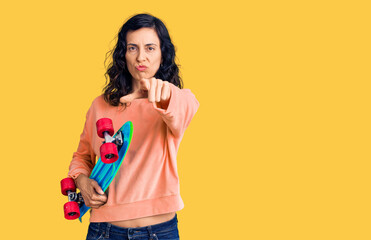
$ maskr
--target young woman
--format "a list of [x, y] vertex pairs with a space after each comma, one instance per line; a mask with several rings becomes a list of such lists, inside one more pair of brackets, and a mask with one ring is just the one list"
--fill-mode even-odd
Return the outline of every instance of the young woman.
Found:
[[[199, 107], [199, 103], [189, 89], [183, 89], [178, 67], [175, 63], [175, 49], [164, 23], [159, 19], [148, 14], [138, 14], [129, 19], [122, 27], [118, 35], [118, 40], [112, 55], [112, 61], [106, 73], [109, 80], [103, 94], [94, 100], [86, 115], [86, 120], [77, 151], [73, 155], [68, 176], [73, 178], [83, 197], [86, 205], [92, 208], [87, 239], [179, 239], [176, 211], [183, 209], [184, 205], [179, 192], [179, 182], [176, 157], [180, 142], [187, 127]], [[103, 117], [112, 119], [115, 131], [127, 121], [132, 121], [134, 128], [132, 142], [118, 173], [105, 194], [97, 183], [88, 177], [92, 170], [99, 155], [99, 148], [102, 143], [96, 132], [96, 121]]]

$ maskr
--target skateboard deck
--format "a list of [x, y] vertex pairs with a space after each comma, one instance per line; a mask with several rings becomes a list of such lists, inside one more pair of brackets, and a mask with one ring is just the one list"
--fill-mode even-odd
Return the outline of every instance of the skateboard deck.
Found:
[[[132, 139], [133, 129], [133, 125], [131, 121], [127, 121], [113, 136], [114, 137], [119, 134], [122, 133], [123, 138], [123, 142], [122, 146], [118, 148], [118, 160], [114, 162], [109, 164], [103, 163], [100, 156], [96, 163], [89, 178], [95, 180], [101, 187], [104, 192], [105, 192], [116, 175], [126, 155], [128, 149], [130, 145]], [[80, 215], [79, 219], [82, 223], [82, 218], [86, 212], [91, 208], [88, 207], [83, 203], [80, 208]]]

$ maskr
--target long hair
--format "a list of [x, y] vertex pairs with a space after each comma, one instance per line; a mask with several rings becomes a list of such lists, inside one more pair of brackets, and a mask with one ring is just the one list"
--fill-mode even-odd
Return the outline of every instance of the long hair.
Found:
[[130, 18], [121, 28], [118, 34], [118, 38], [116, 46], [106, 54], [106, 60], [109, 58], [108, 53], [112, 54], [112, 61], [109, 65], [105, 74], [106, 80], [106, 85], [103, 90], [104, 94], [104, 100], [113, 106], [124, 105], [120, 102], [120, 98], [132, 92], [133, 88], [132, 83], [132, 77], [127, 67], [125, 56], [127, 48], [126, 38], [128, 31], [134, 31], [144, 27], [153, 28], [156, 32], [159, 38], [160, 42], [162, 58], [162, 63], [154, 77], [171, 83], [182, 89], [183, 87], [183, 82], [179, 74], [179, 70], [178, 66], [175, 62], [175, 48], [172, 42], [165, 24], [159, 19], [149, 14], [137, 14]]

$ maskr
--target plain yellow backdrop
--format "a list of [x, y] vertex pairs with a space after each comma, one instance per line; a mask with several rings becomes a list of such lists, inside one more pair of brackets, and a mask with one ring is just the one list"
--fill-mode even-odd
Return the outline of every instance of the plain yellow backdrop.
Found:
[[1, 45], [1, 173], [1, 239], [85, 239], [88, 223], [86, 216], [83, 223], [64, 220], [62, 207], [67, 198], [60, 193], [60, 180], [66, 176], [72, 155], [76, 149], [87, 109], [105, 84], [104, 55], [114, 46], [116, 34], [126, 19], [136, 13], [150, 13], [165, 21], [177, 50], [177, 58], [185, 84], [198, 98], [200, 107], [185, 135], [178, 154], [178, 169], [185, 208], [178, 212], [180, 236], [182, 240], [213, 239], [337, 239], [371, 239], [370, 226], [370, 135], [370, 55], [370, 5], [368, 1], [167, 1], [23, 1], [0, 3]]

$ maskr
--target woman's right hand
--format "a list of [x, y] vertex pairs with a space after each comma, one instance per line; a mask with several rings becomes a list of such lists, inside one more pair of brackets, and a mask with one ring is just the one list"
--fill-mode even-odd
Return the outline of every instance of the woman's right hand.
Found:
[[96, 181], [90, 178], [83, 174], [80, 174], [75, 180], [75, 181], [77, 188], [79, 188], [81, 193], [84, 200], [85, 205], [92, 208], [98, 208], [103, 205], [107, 202], [107, 196], [103, 191]]

